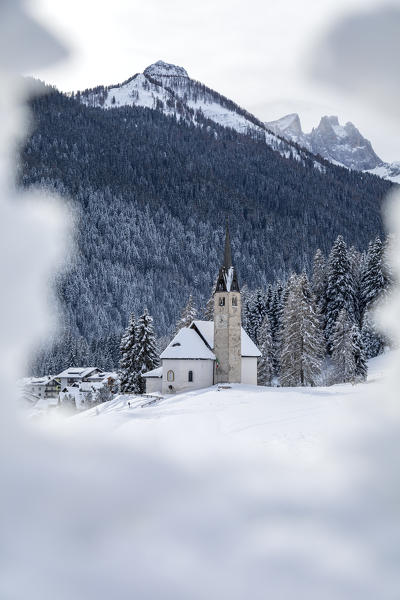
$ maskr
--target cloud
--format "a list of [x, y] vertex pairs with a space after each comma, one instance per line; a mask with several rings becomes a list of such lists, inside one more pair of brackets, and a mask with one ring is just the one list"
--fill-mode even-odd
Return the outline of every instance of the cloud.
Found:
[[398, 5], [392, 4], [348, 16], [336, 22], [319, 40], [313, 47], [309, 57], [309, 73], [313, 79], [337, 88], [345, 93], [356, 97], [359, 102], [372, 107], [399, 120], [398, 99], [400, 95], [400, 80], [398, 68], [398, 58], [400, 54], [400, 9]]
[[19, 71], [48, 66], [66, 57], [67, 52], [63, 45], [47, 30], [26, 12], [24, 5], [20, 0], [1, 0], [0, 5], [1, 34], [0, 39], [0, 69]]

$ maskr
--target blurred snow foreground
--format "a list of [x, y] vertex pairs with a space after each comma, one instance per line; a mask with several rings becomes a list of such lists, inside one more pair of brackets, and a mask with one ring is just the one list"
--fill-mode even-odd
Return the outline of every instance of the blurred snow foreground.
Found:
[[[25, 128], [20, 106], [24, 91], [15, 73], [62, 54], [61, 47], [25, 15], [19, 1], [0, 3], [0, 40], [8, 46], [0, 55], [2, 92], [0, 114], [1, 305], [2, 393], [0, 481], [0, 598], [23, 600], [86, 600], [148, 598], [200, 599], [285, 598], [373, 600], [398, 599], [400, 584], [399, 476], [400, 435], [399, 412], [389, 384], [375, 383], [356, 388], [360, 398], [365, 393], [365, 410], [360, 409], [358, 426], [343, 436], [333, 435], [330, 445], [308, 462], [294, 452], [273, 452], [268, 444], [250, 444], [247, 440], [214, 432], [197, 432], [195, 414], [183, 431], [173, 433], [180, 441], [175, 445], [160, 424], [153, 434], [135, 435], [135, 426], [130, 427], [130, 436], [113, 434], [93, 425], [97, 419], [71, 419], [67, 425], [27, 429], [16, 420], [14, 382], [32, 345], [50, 324], [44, 288], [63, 251], [62, 215], [55, 201], [17, 193], [13, 186], [15, 145]], [[387, 318], [400, 339], [399, 318], [400, 299], [398, 290]], [[400, 233], [400, 198], [391, 218]], [[339, 393], [351, 397], [351, 385]], [[21, 31], [24, 35], [23, 52], [19, 43]], [[395, 264], [400, 278], [400, 263]], [[288, 409], [287, 420], [294, 417]]]

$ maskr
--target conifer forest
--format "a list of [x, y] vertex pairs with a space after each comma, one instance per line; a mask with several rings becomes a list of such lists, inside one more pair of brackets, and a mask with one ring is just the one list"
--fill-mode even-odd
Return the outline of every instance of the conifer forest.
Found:
[[54, 278], [53, 286], [59, 302], [60, 323], [57, 338], [38, 349], [30, 367], [32, 374], [56, 373], [67, 364], [93, 364], [103, 369], [117, 369], [121, 359], [121, 339], [134, 314], [137, 320], [148, 312], [152, 316], [159, 349], [166, 345], [176, 328], [190, 296], [190, 311], [196, 307], [199, 318], [207, 318], [207, 304], [222, 257], [225, 219], [229, 218], [234, 263], [239, 276], [243, 303], [243, 326], [262, 350], [260, 383], [280, 380], [280, 385], [317, 385], [324, 376], [324, 382], [365, 377], [365, 359], [381, 352], [385, 342], [375, 330], [372, 307], [390, 286], [390, 275], [385, 267], [381, 203], [393, 184], [372, 175], [348, 170], [323, 161], [323, 170], [316, 168], [313, 160], [284, 158], [255, 136], [241, 134], [203, 119], [198, 126], [178, 121], [157, 111], [133, 106], [106, 110], [88, 107], [54, 89], [30, 101], [33, 118], [32, 133], [19, 154], [19, 183], [25, 188], [36, 186], [61, 194], [76, 225], [70, 266]]

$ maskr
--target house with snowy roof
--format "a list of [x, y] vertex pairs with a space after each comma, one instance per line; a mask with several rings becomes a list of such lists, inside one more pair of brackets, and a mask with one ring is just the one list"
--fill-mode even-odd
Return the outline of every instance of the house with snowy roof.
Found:
[[45, 376], [41, 377], [32, 377], [24, 379], [22, 383], [23, 387], [23, 394], [28, 395], [31, 401], [41, 399], [58, 398], [60, 387], [59, 381], [54, 376]]
[[100, 369], [96, 367], [70, 367], [59, 374], [55, 376], [55, 379], [60, 382], [61, 391], [76, 384], [86, 381], [91, 377], [97, 376], [101, 373]]
[[208, 387], [218, 383], [240, 383], [257, 385], [257, 359], [262, 354], [241, 326], [241, 298], [237, 274], [232, 262], [229, 230], [227, 225], [223, 263], [220, 269], [214, 293], [214, 321], [194, 320], [190, 326], [181, 328], [160, 356], [161, 366], [142, 375], [146, 380], [146, 393], [172, 393]]

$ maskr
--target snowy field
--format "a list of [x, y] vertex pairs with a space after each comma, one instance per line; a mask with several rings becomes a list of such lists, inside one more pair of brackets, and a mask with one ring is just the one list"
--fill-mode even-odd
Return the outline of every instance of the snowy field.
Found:
[[236, 600], [272, 598], [276, 600], [398, 600], [400, 551], [399, 508], [399, 422], [386, 399], [387, 356], [371, 360], [368, 383], [321, 388], [273, 389], [237, 385], [220, 391], [215, 388], [173, 396], [142, 409], [143, 399], [119, 398], [69, 418], [49, 417], [25, 422], [23, 435], [15, 438], [14, 458], [3, 472], [2, 527], [5, 552], [0, 567], [0, 597], [21, 599], [94, 600], [119, 599]]
[[370, 410], [373, 415], [375, 394], [387, 369], [385, 355], [369, 360], [369, 371], [368, 382], [356, 385], [346, 384], [315, 388], [269, 388], [234, 384], [228, 389], [220, 389], [216, 386], [210, 388], [178, 394], [171, 397], [165, 396], [154, 405], [145, 406], [144, 398], [124, 395], [71, 418], [70, 422], [88, 425], [87, 421], [95, 419], [95, 429], [105, 429], [107, 435], [143, 441], [150, 440], [156, 444], [186, 452], [195, 445], [196, 450], [204, 444], [231, 445], [241, 446], [252, 452], [270, 451], [311, 461], [317, 460], [328, 445], [334, 445], [345, 436], [352, 436], [360, 428], [360, 413], [364, 418]]

